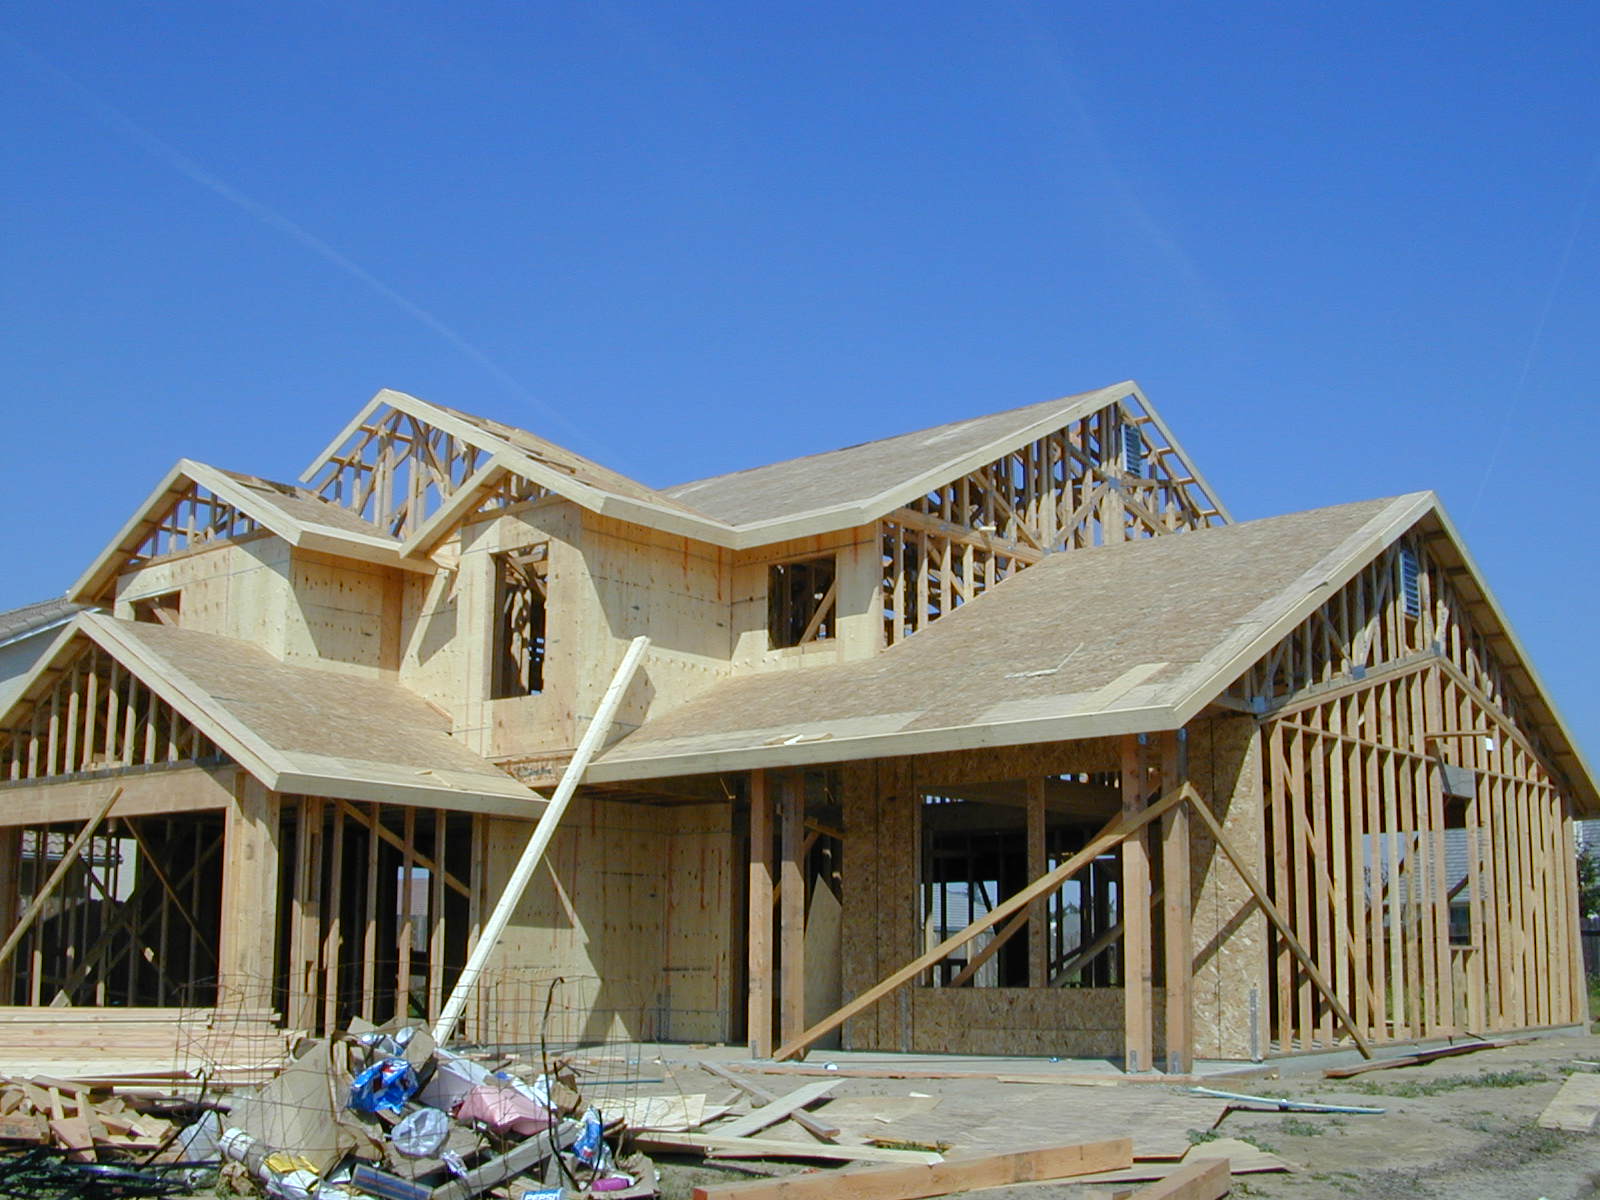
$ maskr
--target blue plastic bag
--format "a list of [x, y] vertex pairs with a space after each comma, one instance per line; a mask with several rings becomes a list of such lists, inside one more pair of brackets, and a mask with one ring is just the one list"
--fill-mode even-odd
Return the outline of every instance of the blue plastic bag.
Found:
[[388, 1057], [361, 1072], [352, 1082], [348, 1107], [358, 1112], [373, 1113], [379, 1110], [400, 1110], [418, 1089], [419, 1084], [414, 1070], [404, 1058]]

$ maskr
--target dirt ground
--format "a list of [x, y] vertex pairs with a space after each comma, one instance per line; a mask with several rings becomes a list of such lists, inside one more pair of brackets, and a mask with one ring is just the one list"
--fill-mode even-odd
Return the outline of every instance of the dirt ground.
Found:
[[[1181, 1088], [1144, 1084], [1113, 1087], [1025, 1086], [973, 1080], [930, 1081], [842, 1080], [837, 1096], [870, 1107], [869, 1097], [898, 1099], [900, 1115], [879, 1127], [882, 1137], [950, 1141], [959, 1150], [990, 1151], [1115, 1135], [1116, 1128], [1135, 1139], [1136, 1154], [1146, 1141], [1195, 1142], [1215, 1137], [1240, 1138], [1279, 1155], [1301, 1168], [1293, 1173], [1236, 1176], [1233, 1196], [1317, 1200], [1449, 1197], [1453, 1200], [1566, 1200], [1600, 1196], [1600, 1135], [1541, 1130], [1536, 1121], [1568, 1073], [1600, 1060], [1600, 1036], [1567, 1036], [1339, 1080], [1323, 1079], [1321, 1069], [1286, 1068], [1275, 1078], [1217, 1080], [1213, 1086], [1231, 1091], [1384, 1108], [1383, 1115], [1288, 1114], [1211, 1108]], [[663, 1159], [667, 1200], [688, 1195], [692, 1186], [800, 1170], [799, 1164], [757, 1163], [727, 1168]], [[992, 1200], [1105, 1197], [1129, 1187], [1054, 1183], [1021, 1185], [971, 1193]], [[906, 1107], [915, 1092], [938, 1097], [928, 1108]], [[776, 1126], [767, 1136], [805, 1138], [801, 1132]]]

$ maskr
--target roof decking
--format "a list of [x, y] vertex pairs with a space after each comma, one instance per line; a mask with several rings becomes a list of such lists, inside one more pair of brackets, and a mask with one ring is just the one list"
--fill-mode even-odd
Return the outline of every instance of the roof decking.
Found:
[[[1454, 539], [1432, 493], [1418, 493], [1049, 557], [876, 658], [798, 672], [778, 672], [726, 681], [680, 709], [648, 723], [608, 750], [591, 768], [590, 777], [599, 782], [1029, 743], [1180, 728], [1385, 547], [1425, 518]], [[1596, 804], [1587, 767], [1553, 710], [1539, 700], [1541, 725], [1588, 807]], [[1504, 620], [1485, 593], [1479, 618], [1505, 630]]]
[[340, 672], [286, 664], [250, 644], [217, 635], [84, 613], [42, 659], [22, 691], [24, 698], [38, 690], [34, 685], [77, 651], [73, 643], [87, 637], [117, 660], [148, 688], [190, 720], [233, 759], [274, 791], [534, 816], [544, 807], [541, 798], [451, 737], [449, 718], [401, 686]]

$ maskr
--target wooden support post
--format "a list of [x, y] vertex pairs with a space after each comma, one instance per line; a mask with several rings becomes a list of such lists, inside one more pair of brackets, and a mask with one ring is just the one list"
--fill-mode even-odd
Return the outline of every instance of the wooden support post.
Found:
[[[1026, 839], [1026, 872], [1029, 879], [1040, 878], [1047, 871], [1046, 835], [1045, 778], [1038, 776], [1027, 780]], [[1049, 897], [1045, 896], [1031, 904], [1028, 910], [1028, 986], [1034, 988], [1046, 987], [1049, 983], [1048, 911]]]
[[[1125, 1068], [1130, 1074], [1154, 1069], [1154, 1047], [1149, 854], [1147, 832], [1142, 825], [1121, 843], [1122, 880], [1119, 895], [1123, 932], [1123, 978], [1125, 1038]], [[1122, 741], [1121, 764], [1122, 814], [1125, 821], [1136, 818], [1143, 808], [1146, 788], [1140, 741], [1135, 735], [1125, 735]]]
[[773, 886], [773, 841], [774, 805], [766, 771], [756, 770], [750, 773], [750, 866], [748, 930], [748, 1003], [747, 1026], [751, 1057], [759, 1058], [770, 1057], [773, 1048], [772, 1027], [773, 912], [770, 900]]
[[[1191, 921], [1190, 820], [1186, 806], [1179, 805], [1162, 817], [1163, 931], [1164, 929], [1166, 1072], [1186, 1075], [1192, 1067], [1194, 1037], [1192, 996], [1193, 946]], [[1186, 730], [1161, 734], [1162, 791], [1171, 792], [1187, 782], [1187, 747]]]
[[782, 774], [780, 786], [781, 857], [780, 872], [780, 1036], [786, 1042], [799, 1035], [805, 1029], [805, 873], [803, 855], [805, 794], [803, 773], [796, 771]]

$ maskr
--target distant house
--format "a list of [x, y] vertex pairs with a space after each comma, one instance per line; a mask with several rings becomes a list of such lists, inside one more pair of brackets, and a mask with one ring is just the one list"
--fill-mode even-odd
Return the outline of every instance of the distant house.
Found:
[[[47, 857], [28, 849], [84, 837], [82, 861], [59, 886], [91, 920], [45, 919], [0, 968], [0, 990], [17, 1006], [246, 1004], [307, 1030], [439, 1009], [632, 637], [651, 638], [614, 729], [494, 956], [495, 985], [469, 1008], [463, 1035], [488, 1044], [528, 1040], [505, 1011], [538, 1012], [542, 979], [576, 980], [586, 1034], [748, 1042], [757, 1054], [792, 1055], [840, 1025], [845, 1046], [883, 1050], [1121, 1056], [1130, 1069], [1576, 1022], [1586, 1016], [1572, 864], [1575, 818], [1600, 814], [1595, 779], [1437, 498], [1425, 492], [1237, 523], [1140, 389], [1129, 383], [661, 490], [644, 486], [518, 428], [384, 390], [287, 484], [180, 459], [85, 569], [54, 629], [41, 625], [0, 719], [0, 925], [43, 886]], [[96, 869], [114, 857], [127, 873], [119, 904]], [[841, 989], [804, 986], [836, 966]]]
[[37, 657], [49, 643], [54, 633], [69, 622], [83, 607], [64, 598], [54, 598], [0, 613], [0, 712], [11, 706], [23, 678], [33, 666]]

